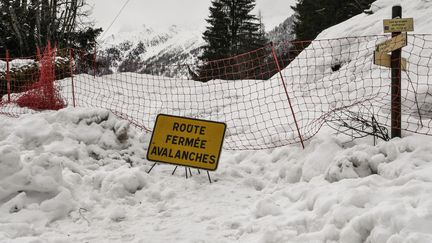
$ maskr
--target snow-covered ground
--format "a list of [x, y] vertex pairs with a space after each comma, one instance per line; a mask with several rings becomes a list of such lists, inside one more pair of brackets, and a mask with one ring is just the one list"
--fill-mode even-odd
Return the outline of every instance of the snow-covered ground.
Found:
[[[147, 174], [152, 164], [144, 158], [151, 134], [136, 129], [106, 110], [93, 108], [67, 108], [59, 111], [23, 115], [16, 119], [4, 117], [0, 118], [0, 242], [185, 242], [267, 242], [372, 243], [432, 242], [432, 137], [404, 133], [404, 138], [373, 145], [371, 138], [354, 140], [322, 128], [319, 133], [307, 142], [305, 151], [298, 144], [257, 151], [223, 151], [218, 170], [211, 174], [213, 181], [212, 185], [203, 171], [192, 170], [193, 177], [186, 179], [183, 167], [172, 176], [173, 166], [160, 164]], [[77, 103], [83, 107], [90, 98], [100, 106], [108, 101], [115, 105], [125, 103], [125, 97], [147, 98], [147, 102], [153, 101], [150, 113], [178, 113], [187, 104], [186, 100], [171, 101], [161, 109], [157, 104], [164, 102], [151, 97], [156, 94], [173, 97], [170, 88], [176, 81], [165, 79], [164, 87], [155, 85], [161, 80], [153, 79], [154, 89], [149, 97], [137, 97], [142, 93], [120, 93], [116, 84], [112, 93], [103, 93], [101, 87], [123, 81], [113, 76], [82, 84], [83, 89]], [[374, 14], [357, 16], [322, 33], [322, 38], [381, 33], [381, 19], [390, 16], [392, 6], [396, 1], [380, 0], [373, 4]], [[402, 1], [406, 17], [416, 17], [416, 31], [428, 32], [428, 28], [419, 26], [430, 26], [432, 3], [424, 0]], [[322, 89], [331, 86], [332, 76], [326, 74], [332, 63], [321, 53], [322, 59], [315, 57], [323, 68], [314, 78], [323, 82]], [[197, 113], [188, 115], [217, 120], [239, 120], [244, 114], [235, 114], [230, 117], [219, 117], [217, 108], [209, 113]], [[217, 94], [233, 102], [244, 97], [232, 91]], [[232, 137], [240, 137], [248, 131], [240, 129], [227, 135], [227, 144]], [[254, 93], [257, 109], [266, 93]], [[284, 131], [293, 133], [291, 129], [270, 131], [278, 137], [284, 137]], [[203, 86], [196, 95], [204, 99], [209, 87]], [[98, 91], [97, 96], [86, 96], [85, 87]], [[275, 119], [270, 111], [267, 116], [258, 119]], [[277, 81], [271, 80], [267, 85], [275, 88]], [[253, 145], [259, 145], [260, 140], [250, 140]], [[341, 69], [345, 72], [350, 68], [349, 63]], [[268, 112], [276, 107], [264, 105]], [[231, 105], [222, 109], [232, 110]], [[380, 27], [374, 25], [378, 20]]]
[[310, 141], [304, 151], [297, 145], [272, 150], [235, 152], [223, 151], [218, 171], [210, 174], [214, 183], [209, 183], [206, 174], [192, 170], [193, 178], [185, 179], [184, 170], [179, 169], [172, 175], [173, 166], [157, 165], [150, 174], [145, 173], [152, 164], [144, 159], [149, 135], [135, 130], [105, 110], [69, 108], [60, 111], [21, 116], [17, 119], [3, 118], [0, 123], [0, 242], [348, 242], [432, 242], [432, 138], [413, 135], [372, 146], [369, 140], [351, 142], [345, 138], [321, 133]]

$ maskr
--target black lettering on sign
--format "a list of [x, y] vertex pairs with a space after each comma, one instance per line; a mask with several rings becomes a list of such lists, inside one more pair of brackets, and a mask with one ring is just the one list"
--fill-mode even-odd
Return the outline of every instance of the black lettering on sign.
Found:
[[167, 135], [165, 143], [168, 143], [171, 139], [172, 141], [172, 135]]
[[191, 133], [196, 134], [205, 135], [205, 131], [206, 127], [204, 126], [195, 125], [182, 123], [180, 124], [176, 122], [174, 122], [173, 125], [172, 130], [175, 131]]
[[178, 150], [174, 153], [175, 152], [171, 149], [166, 148], [162, 147], [154, 146], [151, 151], [150, 153], [151, 155], [162, 156], [171, 158], [178, 159], [193, 161], [212, 164], [216, 163], [216, 156], [212, 155], [187, 151]]
[[208, 159], [209, 155], [208, 154], [204, 154], [203, 157], [202, 161], [200, 162], [204, 163], [208, 163]]
[[193, 147], [198, 148], [199, 148], [199, 144], [201, 141], [199, 137], [195, 139]]
[[181, 155], [182, 159], [187, 160], [189, 155], [190, 154], [186, 151], [182, 151], [182, 157]]
[[205, 131], [206, 127], [202, 126], [201, 125], [199, 134], [201, 135], [205, 135]]
[[203, 155], [201, 154], [197, 154], [195, 160], [195, 161], [200, 162], [201, 162], [202, 158]]
[[192, 147], [194, 143], [194, 139], [192, 138], [186, 138], [185, 146], [189, 146]]
[[171, 144], [185, 146], [189, 147], [193, 147], [203, 149], [207, 148], [206, 147], [207, 140], [201, 140], [199, 137], [195, 138], [183, 137], [175, 135], [167, 135], [165, 141], [165, 143], [169, 143]]
[[216, 162], [216, 157], [213, 155], [211, 155], [210, 158], [210, 162], [208, 163], [213, 164]]
[[173, 127], [173, 131], [178, 131], [179, 125], [177, 122], [174, 122]]
[[151, 151], [151, 155], [157, 155], [157, 145], [156, 147], [155, 145]]
[[194, 152], [190, 152], [189, 156], [189, 160], [194, 161], [195, 159], [196, 154]]
[[201, 143], [200, 147], [201, 149], [205, 149], [207, 147], [205, 147], [207, 140], [202, 140]]
[[172, 149], [170, 149], [162, 147], [154, 146], [151, 151], [150, 153], [151, 155], [162, 156], [167, 157], [174, 158], [173, 152]]

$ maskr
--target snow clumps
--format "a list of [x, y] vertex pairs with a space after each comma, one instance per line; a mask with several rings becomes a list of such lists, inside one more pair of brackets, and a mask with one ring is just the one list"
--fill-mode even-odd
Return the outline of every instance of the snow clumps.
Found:
[[[108, 111], [100, 109], [72, 109], [68, 108], [57, 112], [48, 112], [22, 116], [16, 119], [2, 118], [0, 124], [0, 228], [10, 223], [18, 225], [26, 224], [38, 227], [44, 227], [54, 221], [65, 217], [72, 211], [78, 208], [86, 208], [92, 205], [91, 200], [97, 200], [97, 193], [113, 198], [128, 196], [145, 187], [147, 174], [139, 169], [131, 167], [144, 163], [145, 155], [143, 143], [148, 138], [139, 135], [131, 129], [128, 122], [119, 120]], [[82, 189], [90, 186], [95, 191]]]

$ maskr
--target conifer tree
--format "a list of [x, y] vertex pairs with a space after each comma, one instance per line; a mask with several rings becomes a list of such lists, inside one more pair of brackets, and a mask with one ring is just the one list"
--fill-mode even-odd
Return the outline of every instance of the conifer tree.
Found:
[[[210, 14], [207, 22], [209, 25], [203, 34], [203, 38], [206, 42], [202, 56], [200, 56], [200, 60], [205, 61], [212, 61], [233, 56], [255, 50], [263, 46], [268, 42], [265, 36], [262, 22], [250, 12], [255, 8], [255, 0], [212, 0], [210, 9]], [[254, 69], [255, 64], [252, 61], [259, 63], [263, 61], [256, 57], [255, 60], [243, 60], [242, 63], [247, 63], [247, 67], [243, 64], [238, 66], [235, 60], [231, 59], [227, 62], [221, 61], [203, 65], [199, 68], [198, 73], [199, 80], [204, 81], [212, 78], [229, 79], [251, 78], [255, 77], [254, 73], [259, 71]]]
[[229, 29], [229, 20], [227, 14], [224, 9], [225, 5], [221, 0], [212, 0], [212, 5], [209, 9], [210, 13], [209, 19], [206, 20], [209, 25], [203, 35], [203, 39], [206, 41], [207, 45], [204, 46], [204, 52], [200, 59], [207, 60], [213, 60], [222, 58], [230, 55]]
[[204, 47], [204, 52], [200, 59], [207, 61], [228, 57], [256, 49], [265, 45], [267, 41], [263, 31], [261, 31], [261, 25], [257, 17], [250, 13], [255, 8], [255, 0], [213, 0], [210, 9], [210, 15], [207, 21], [209, 25], [203, 35], [203, 39], [208, 43]]
[[228, 14], [230, 22], [230, 33], [231, 43], [230, 41], [231, 49], [231, 54], [238, 54], [253, 50], [261, 47], [266, 44], [267, 41], [264, 35], [260, 30], [260, 23], [258, 18], [250, 13], [254, 9], [255, 5], [255, 0], [223, 0], [228, 7]]
[[329, 27], [342, 22], [356, 15], [361, 13], [366, 9], [370, 7], [370, 4], [375, 0], [322, 0], [318, 1], [314, 0], [299, 0], [296, 5], [292, 8], [295, 12], [295, 16], [296, 18], [294, 26], [294, 34], [296, 35], [296, 39], [301, 40], [313, 40], [320, 32]]

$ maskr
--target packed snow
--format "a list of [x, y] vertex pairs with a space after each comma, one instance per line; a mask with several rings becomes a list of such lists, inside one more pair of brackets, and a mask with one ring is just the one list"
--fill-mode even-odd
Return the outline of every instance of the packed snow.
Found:
[[322, 132], [308, 143], [304, 151], [297, 145], [262, 151], [223, 151], [218, 172], [211, 173], [212, 185], [202, 171], [192, 170], [193, 176], [187, 180], [181, 168], [172, 176], [173, 166], [159, 164], [148, 174], [151, 163], [144, 159], [150, 134], [142, 133], [103, 109], [68, 108], [63, 110], [22, 116], [18, 119], [4, 118], [0, 121], [0, 203], [0, 238], [2, 242], [350, 242], [432, 242], [432, 178], [432, 138], [413, 135], [372, 146], [370, 139], [353, 141], [342, 136], [329, 135]]
[[[432, 242], [432, 137], [404, 133], [404, 138], [373, 144], [373, 138], [353, 139], [324, 128], [307, 142], [304, 150], [297, 144], [271, 149], [251, 151], [223, 151], [217, 172], [210, 173], [213, 183], [209, 183], [206, 173], [192, 169], [193, 176], [186, 179], [184, 168], [178, 168], [172, 176], [174, 165], [157, 164], [151, 172], [147, 173], [153, 164], [145, 159], [151, 134], [140, 130], [105, 109], [70, 107], [62, 110], [23, 115], [18, 118], [0, 116], [0, 242], [185, 242], [256, 242], [269, 243], [290, 242], [355, 243], [368, 242], [373, 243]], [[394, 1], [378, 0], [372, 7], [375, 14], [357, 16], [322, 33], [322, 37], [338, 36], [343, 29], [348, 35], [377, 34], [378, 27], [368, 28], [389, 15]], [[421, 24], [428, 25], [430, 17], [427, 12], [432, 6], [428, 0], [402, 1], [407, 17], [415, 17], [417, 31], [429, 31]], [[121, 101], [126, 93], [104, 94], [94, 101], [103, 103], [106, 98], [112, 101]], [[180, 107], [165, 107], [163, 113], [177, 112]], [[238, 98], [238, 94], [228, 92], [222, 94]], [[243, 136], [241, 130], [227, 135]], [[327, 81], [331, 79], [324, 74], [320, 79]], [[102, 81], [87, 85], [104, 85], [102, 77]], [[170, 90], [159, 90], [168, 96]], [[193, 114], [208, 118], [209, 114]], [[76, 101], [83, 106], [85, 99]]]

